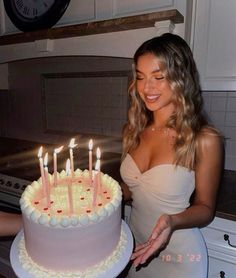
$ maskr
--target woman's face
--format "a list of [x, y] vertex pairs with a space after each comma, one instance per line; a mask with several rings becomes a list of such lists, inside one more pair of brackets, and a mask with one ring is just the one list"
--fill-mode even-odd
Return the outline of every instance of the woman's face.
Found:
[[146, 106], [149, 110], [154, 112], [159, 110], [168, 109], [173, 109], [173, 105], [171, 100], [172, 98], [173, 92], [168, 82], [160, 69], [159, 62], [158, 58], [154, 55], [150, 53], [142, 55], [138, 59], [136, 69], [136, 78], [137, 90], [141, 98], [144, 102]]

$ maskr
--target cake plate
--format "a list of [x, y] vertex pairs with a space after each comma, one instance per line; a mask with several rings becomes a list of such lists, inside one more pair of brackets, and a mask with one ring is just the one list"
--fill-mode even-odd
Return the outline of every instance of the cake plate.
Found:
[[[127, 244], [125, 247], [124, 253], [122, 255], [119, 261], [112, 267], [108, 269], [106, 273], [102, 273], [98, 275], [95, 276], [95, 278], [115, 278], [121, 273], [128, 263], [130, 259], [133, 249], [133, 237], [131, 232], [127, 224], [122, 220], [122, 227], [127, 237]], [[18, 246], [20, 241], [23, 236], [23, 230], [21, 230], [17, 235], [14, 240], [11, 247], [10, 254], [10, 261], [13, 269], [18, 278], [37, 278], [36, 276], [30, 273], [22, 267], [19, 260], [18, 251]]]

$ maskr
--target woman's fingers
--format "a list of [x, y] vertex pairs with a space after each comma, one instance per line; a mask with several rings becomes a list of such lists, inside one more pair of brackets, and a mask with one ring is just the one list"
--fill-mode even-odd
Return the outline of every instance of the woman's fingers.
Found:
[[162, 242], [158, 240], [153, 240], [144, 244], [138, 245], [135, 250], [135, 251], [132, 255], [131, 260], [133, 260], [133, 263], [136, 268], [139, 264], [142, 264], [146, 262], [149, 257], [150, 257], [159, 250], [162, 245]]
[[135, 252], [139, 251], [139, 250], [144, 248], [150, 245], [150, 242], [145, 242], [147, 243], [137, 245], [135, 249]]
[[132, 260], [137, 258], [138, 257], [143, 255], [149, 247], [149, 245], [150, 244], [147, 243], [137, 246], [134, 252], [131, 257]]
[[139, 264], [141, 264], [142, 259], [144, 254], [146, 253], [149, 248], [149, 243], [147, 243], [137, 246], [134, 252], [131, 257], [131, 260], [133, 260], [133, 263], [136, 268]]
[[163, 245], [161, 241], [157, 239], [155, 240], [153, 240], [152, 244], [149, 245], [149, 246], [143, 254], [141, 259], [140, 263], [143, 264], [152, 256], [156, 253], [160, 253], [159, 252]]

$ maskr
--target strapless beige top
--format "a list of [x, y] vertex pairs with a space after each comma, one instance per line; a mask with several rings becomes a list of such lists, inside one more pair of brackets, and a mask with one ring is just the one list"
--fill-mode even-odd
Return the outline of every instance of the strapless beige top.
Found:
[[[147, 201], [149, 202], [144, 204], [149, 207], [154, 200], [156, 206], [164, 206], [166, 210], [166, 213], [177, 213], [186, 209], [189, 205], [189, 199], [195, 187], [195, 172], [184, 167], [171, 164], [163, 164], [157, 165], [142, 173], [131, 156], [128, 153], [121, 165], [120, 171], [123, 180], [129, 187], [133, 195], [134, 200], [142, 203]], [[140, 193], [141, 193], [141, 197], [136, 196]], [[135, 198], [138, 197], [138, 200]]]
[[[181, 166], [176, 166], [172, 164], [165, 164], [157, 165], [142, 173], [131, 156], [128, 153], [121, 165], [120, 172], [124, 181], [129, 187], [133, 197], [131, 217], [129, 225], [134, 235], [136, 243], [143, 243], [147, 241], [158, 219], [163, 213], [174, 214], [184, 211], [190, 205], [189, 200], [195, 188], [195, 172]], [[200, 231], [197, 227], [192, 229], [185, 229], [174, 231], [170, 241], [166, 249], [160, 253], [159, 257], [153, 260], [146, 268], [141, 268], [138, 272], [133, 267], [129, 273], [129, 278], [141, 278], [145, 277], [152, 278], [159, 277], [168, 278], [172, 277], [191, 278], [207, 278], [207, 253], [205, 244]], [[198, 262], [193, 263], [188, 260], [190, 254], [195, 255], [201, 258]], [[171, 258], [168, 262], [164, 261], [166, 257]], [[181, 263], [178, 263], [177, 258], [181, 257]]]

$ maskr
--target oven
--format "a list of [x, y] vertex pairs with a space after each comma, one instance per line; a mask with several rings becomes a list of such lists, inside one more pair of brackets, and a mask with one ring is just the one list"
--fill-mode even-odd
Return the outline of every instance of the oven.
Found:
[[20, 197], [27, 185], [31, 183], [32, 181], [12, 176], [5, 175], [0, 173], [0, 210], [9, 211], [16, 211], [16, 212], [20, 211], [19, 202]]
[[0, 138], [0, 210], [16, 212], [20, 212], [20, 207], [19, 202], [21, 195], [28, 184], [39, 177], [39, 167], [37, 164], [37, 149], [41, 145], [39, 143], [11, 138]]
[[[32, 181], [33, 177], [30, 177], [27, 173], [31, 166], [34, 151], [32, 151], [37, 144], [29, 142], [22, 140], [7, 138], [0, 138], [0, 210], [5, 212], [16, 213], [20, 213], [20, 209], [19, 202], [21, 195], [28, 184]], [[2, 237], [0, 240], [0, 277], [3, 277], [14, 278], [16, 277], [12, 269], [10, 262], [10, 250], [14, 237]]]
[[[11, 213], [15, 213], [19, 214], [21, 213], [19, 203], [20, 197], [23, 192], [25, 188], [31, 181], [6, 175], [0, 173], [0, 211]], [[0, 238], [0, 277], [15, 278], [16, 277], [10, 263], [10, 251], [11, 247], [14, 237], [4, 237]]]

